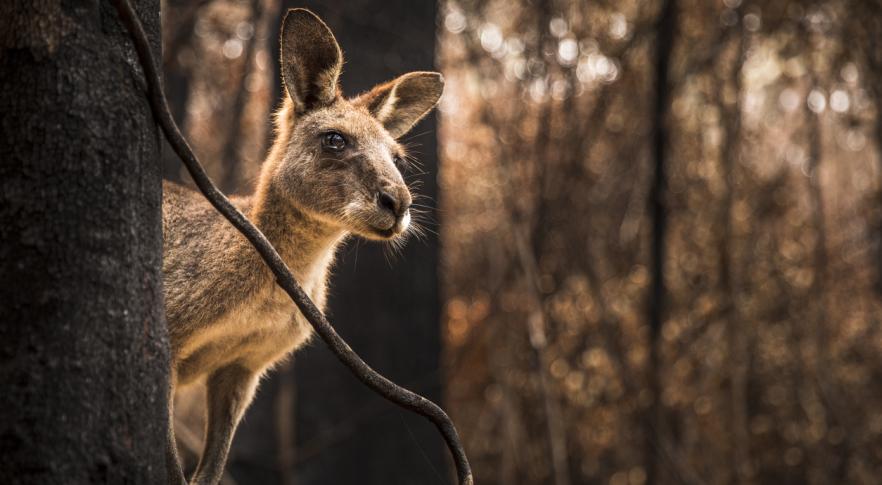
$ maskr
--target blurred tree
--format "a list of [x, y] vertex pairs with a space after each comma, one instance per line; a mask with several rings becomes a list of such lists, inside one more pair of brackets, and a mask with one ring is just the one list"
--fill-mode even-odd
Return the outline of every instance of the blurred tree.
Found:
[[[184, 0], [167, 0], [164, 5], [162, 26], [163, 36], [163, 51], [162, 64], [164, 87], [172, 113], [183, 133], [187, 132], [187, 123], [186, 111], [190, 92], [191, 63], [187, 61], [192, 54], [192, 42], [197, 21], [202, 10], [211, 0], [188, 1]], [[181, 162], [164, 138], [162, 152], [164, 178], [178, 182], [182, 180]]]
[[[849, 46], [854, 49], [854, 54], [864, 69], [864, 74], [868, 79], [867, 85], [868, 91], [877, 107], [875, 118], [873, 135], [877, 149], [882, 154], [882, 109], [877, 108], [882, 106], [882, 49], [879, 45], [879, 40], [882, 36], [882, 0], [851, 0], [846, 4], [850, 13], [845, 19], [846, 25], [844, 30], [855, 36], [856, 41]], [[882, 296], [882, 211], [870, 211], [875, 214], [877, 220], [871, 221], [874, 226], [874, 244], [876, 248], [876, 282], [877, 292]], [[880, 191], [876, 200], [870, 201], [874, 205], [882, 200], [882, 191]], [[882, 173], [882, 156], [880, 156], [879, 165]]]
[[[145, 84], [132, 42], [110, 2], [32, 4], [28, 2], [5, 2], [0, 7], [0, 101], [3, 131], [0, 147], [0, 304], [0, 379], [5, 384], [0, 400], [0, 482], [11, 484], [164, 483], [166, 479], [165, 446], [167, 425], [168, 343], [162, 314], [161, 259], [161, 185], [158, 135], [145, 94]], [[160, 52], [159, 1], [143, 0], [136, 5], [156, 53]]]
[[[163, 36], [166, 47], [163, 59], [165, 84], [173, 114], [196, 152], [220, 187], [228, 193], [247, 192], [265, 154], [271, 130], [270, 111], [275, 100], [271, 82], [278, 74], [271, 71], [270, 51], [278, 41], [278, 30], [269, 31], [278, 16], [279, 0], [199, 0], [192, 2], [168, 0], [163, 11]], [[188, 180], [170, 147], [164, 147], [164, 177], [174, 180]]]
[[654, 102], [651, 114], [652, 136], [653, 177], [649, 197], [649, 216], [651, 220], [650, 278], [647, 311], [649, 359], [646, 366], [649, 377], [648, 391], [651, 400], [644, 429], [645, 451], [646, 483], [654, 485], [663, 481], [659, 478], [658, 463], [660, 456], [666, 452], [663, 448], [662, 439], [664, 419], [661, 398], [664, 375], [664, 368], [661, 358], [661, 336], [666, 319], [667, 293], [665, 268], [667, 244], [667, 222], [668, 212], [667, 189], [667, 167], [671, 151], [669, 111], [671, 100], [671, 87], [669, 76], [674, 38], [677, 30], [677, 0], [662, 0], [657, 20], [654, 58]]
[[[731, 456], [729, 466], [732, 483], [747, 483], [750, 474], [748, 404], [747, 389], [750, 333], [741, 318], [738, 281], [739, 269], [735, 259], [734, 248], [739, 242], [733, 232], [733, 202], [735, 198], [735, 179], [738, 175], [741, 149], [742, 86], [742, 73], [749, 32], [744, 29], [727, 29], [727, 39], [721, 40], [732, 53], [734, 59], [728, 63], [728, 70], [724, 76], [725, 81], [718, 84], [715, 96], [722, 121], [722, 140], [719, 154], [722, 188], [719, 219], [718, 254], [720, 317], [725, 323], [729, 362], [729, 444]], [[724, 92], [734, 92], [734, 96], [726, 96]]]

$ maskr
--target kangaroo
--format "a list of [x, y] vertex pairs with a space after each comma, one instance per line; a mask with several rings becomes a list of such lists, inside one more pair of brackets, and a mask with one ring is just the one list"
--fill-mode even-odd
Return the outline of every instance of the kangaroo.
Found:
[[[411, 72], [349, 100], [343, 97], [337, 83], [343, 62], [340, 46], [325, 23], [307, 9], [288, 10], [281, 31], [281, 72], [287, 95], [275, 116], [275, 140], [262, 166], [253, 195], [232, 200], [269, 239], [318, 308], [324, 309], [328, 274], [337, 247], [350, 235], [387, 242], [401, 237], [409, 230], [411, 194], [401, 175], [407, 155], [397, 140], [437, 104], [443, 89], [443, 76], [434, 72]], [[273, 276], [246, 239], [194, 191], [165, 182], [163, 202], [164, 260], [164, 293], [172, 352], [171, 390], [204, 379], [207, 388], [205, 445], [191, 484], [218, 484], [237, 424], [250, 403], [261, 375], [310, 339], [311, 328], [285, 292], [276, 286]], [[167, 452], [170, 484], [185, 483], [174, 440], [173, 413], [170, 404]]]

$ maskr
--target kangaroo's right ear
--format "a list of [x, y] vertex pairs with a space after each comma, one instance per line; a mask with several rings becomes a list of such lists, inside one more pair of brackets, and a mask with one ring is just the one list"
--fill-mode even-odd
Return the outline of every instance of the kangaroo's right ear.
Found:
[[284, 18], [281, 37], [281, 64], [282, 76], [288, 93], [295, 105], [297, 113], [301, 113], [332, 103], [338, 94], [338, 80], [342, 67], [342, 53], [334, 35], [321, 19], [309, 10], [297, 8], [289, 10]]
[[353, 100], [354, 104], [364, 106], [377, 120], [381, 122], [393, 138], [398, 138], [407, 132], [437, 104], [443, 91], [444, 83], [443, 76], [436, 72], [413, 72], [403, 75], [392, 81], [376, 86], [370, 91], [359, 96]]

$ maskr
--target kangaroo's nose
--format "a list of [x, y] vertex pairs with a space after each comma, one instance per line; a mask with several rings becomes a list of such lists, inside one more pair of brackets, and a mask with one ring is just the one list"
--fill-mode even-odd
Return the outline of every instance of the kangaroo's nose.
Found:
[[402, 217], [406, 210], [409, 208], [410, 202], [408, 197], [397, 197], [388, 191], [382, 190], [378, 192], [377, 200], [380, 207], [389, 211], [397, 218]]

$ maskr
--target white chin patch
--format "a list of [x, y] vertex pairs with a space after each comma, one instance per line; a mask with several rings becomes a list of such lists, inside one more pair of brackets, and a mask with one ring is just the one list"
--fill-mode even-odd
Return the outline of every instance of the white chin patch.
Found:
[[409, 210], [405, 213], [405, 214], [400, 223], [400, 231], [404, 231], [408, 228], [411, 221], [411, 216]]

